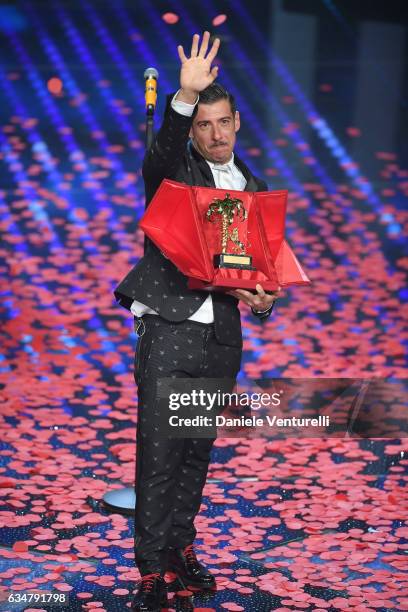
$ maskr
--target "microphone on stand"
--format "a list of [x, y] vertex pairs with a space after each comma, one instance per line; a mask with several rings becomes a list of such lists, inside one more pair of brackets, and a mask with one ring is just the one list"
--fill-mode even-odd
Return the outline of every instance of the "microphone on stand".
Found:
[[146, 150], [149, 150], [153, 141], [153, 119], [157, 98], [157, 84], [159, 73], [155, 68], [151, 67], [146, 69], [144, 73], [145, 83], [145, 93], [146, 115]]
[[[155, 68], [150, 67], [146, 69], [144, 73], [145, 83], [146, 122], [146, 149], [149, 150], [153, 141], [153, 119], [157, 97], [157, 84], [159, 73]], [[114, 489], [106, 492], [103, 497], [103, 501], [108, 510], [112, 512], [129, 515], [133, 515], [135, 511], [135, 494], [134, 487], [123, 487], [119, 489]], [[144, 240], [146, 248], [146, 236]]]
[[159, 75], [158, 71], [155, 68], [151, 67], [146, 69], [144, 73], [145, 83], [145, 92], [146, 114], [149, 115], [153, 115], [156, 106], [157, 96], [157, 83]]

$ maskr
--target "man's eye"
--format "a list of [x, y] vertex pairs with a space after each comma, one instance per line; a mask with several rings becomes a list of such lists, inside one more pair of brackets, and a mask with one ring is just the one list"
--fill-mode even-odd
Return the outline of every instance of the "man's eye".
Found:
[[224, 125], [229, 124], [229, 119], [223, 119], [222, 122]]

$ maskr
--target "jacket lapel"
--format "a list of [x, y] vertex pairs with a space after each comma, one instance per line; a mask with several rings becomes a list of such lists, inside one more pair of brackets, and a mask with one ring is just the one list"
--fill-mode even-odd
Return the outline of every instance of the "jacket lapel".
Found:
[[196, 185], [206, 187], [215, 187], [214, 178], [210, 167], [207, 163], [204, 158], [195, 148], [190, 140], [188, 144], [188, 155], [190, 159], [190, 163], [191, 171], [193, 175], [193, 184]]
[[253, 176], [244, 162], [234, 153], [234, 162], [236, 166], [237, 166], [244, 176], [247, 182], [244, 191], [249, 191], [254, 192], [258, 191], [258, 186]]
[[[201, 186], [207, 186], [216, 187], [211, 169], [204, 158], [195, 148], [190, 140], [188, 144], [188, 154], [193, 163], [191, 163], [191, 169], [193, 176], [194, 184]], [[258, 191], [258, 186], [250, 171], [244, 162], [234, 153], [234, 162], [244, 176], [247, 182], [244, 191], [249, 191], [254, 192]], [[194, 165], [197, 165], [199, 172], [195, 172]]]

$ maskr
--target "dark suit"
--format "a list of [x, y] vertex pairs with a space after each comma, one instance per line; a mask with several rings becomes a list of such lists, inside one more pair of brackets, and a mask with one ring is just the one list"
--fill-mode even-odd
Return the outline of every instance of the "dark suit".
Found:
[[[114, 292], [117, 299], [123, 306], [129, 309], [134, 299], [149, 306], [168, 321], [181, 321], [190, 317], [202, 304], [209, 294], [204, 291], [193, 291], [187, 288], [187, 279], [160, 251], [150, 240], [145, 240], [145, 255], [120, 283]], [[216, 187], [210, 167], [205, 160], [188, 141], [192, 118], [183, 116], [175, 112], [170, 105], [170, 95], [163, 123], [151, 149], [146, 155], [143, 166], [146, 195], [146, 205], [148, 205], [163, 179], [167, 178], [191, 185], [207, 187]], [[229, 295], [213, 292], [213, 299], [216, 336], [221, 343], [239, 347], [242, 343], [241, 336], [240, 315], [237, 305], [239, 300]], [[235, 155], [235, 163], [247, 181], [245, 191], [267, 191], [266, 183], [253, 176], [245, 164]]]
[[[193, 542], [195, 536], [194, 519], [200, 507], [202, 492], [205, 482], [213, 439], [165, 439], [152, 425], [154, 416], [157, 412], [156, 384], [161, 377], [182, 377], [235, 378], [240, 368], [242, 344], [241, 325], [237, 298], [221, 293], [213, 292], [214, 324], [209, 325], [188, 321], [189, 317], [202, 305], [209, 293], [203, 291], [193, 291], [187, 288], [187, 279], [160, 251], [147, 237], [145, 243], [145, 255], [120, 283], [114, 293], [121, 305], [129, 309], [134, 299], [154, 309], [161, 316], [145, 315], [143, 319], [146, 331], [140, 338], [135, 357], [135, 380], [138, 386], [139, 403], [138, 408], [135, 538], [135, 557], [141, 573], [164, 571], [168, 547], [183, 547]], [[192, 118], [180, 115], [171, 108], [170, 103], [173, 96], [169, 96], [162, 126], [144, 160], [143, 167], [147, 206], [164, 178], [196, 186], [215, 187], [212, 172], [206, 161], [188, 141]], [[245, 164], [235, 155], [235, 163], [247, 181], [245, 189], [249, 191], [267, 191], [267, 184], [253, 176]]]

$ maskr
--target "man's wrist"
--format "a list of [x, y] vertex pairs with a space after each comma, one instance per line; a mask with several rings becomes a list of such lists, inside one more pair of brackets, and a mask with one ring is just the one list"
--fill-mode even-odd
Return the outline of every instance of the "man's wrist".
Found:
[[263, 314], [268, 312], [272, 307], [272, 305], [267, 308], [268, 309], [263, 310], [259, 310], [254, 308], [252, 308], [253, 312], [257, 314]]
[[182, 102], [189, 104], [194, 105], [198, 102], [199, 96], [199, 92], [198, 92], [191, 90], [186, 90], [182, 88], [177, 92], [176, 96], [176, 100]]
[[262, 311], [258, 311], [251, 307], [251, 310], [252, 314], [260, 320], [266, 320], [271, 314], [273, 310], [275, 303], [274, 301], [267, 310]]

